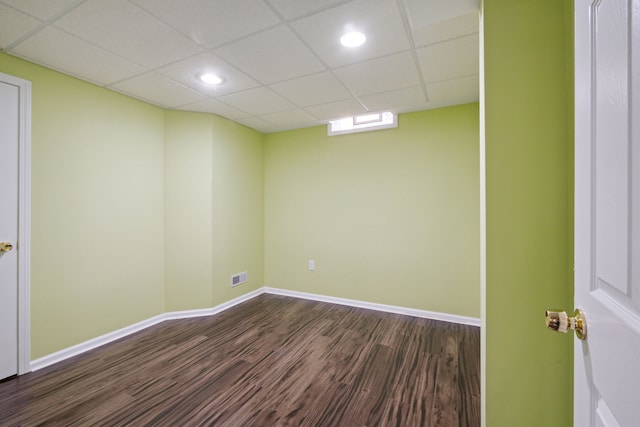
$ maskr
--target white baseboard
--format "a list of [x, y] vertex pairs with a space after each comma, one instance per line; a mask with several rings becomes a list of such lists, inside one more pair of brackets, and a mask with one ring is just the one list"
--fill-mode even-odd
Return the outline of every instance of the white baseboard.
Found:
[[181, 319], [204, 316], [208, 316], [217, 314], [243, 302], [247, 301], [255, 297], [264, 293], [264, 288], [259, 288], [259, 289], [249, 292], [231, 300], [223, 303], [211, 308], [180, 311], [168, 312], [164, 314], [165, 318], [164, 320]]
[[137, 332], [159, 323], [165, 320], [165, 315], [161, 314], [118, 330], [103, 335], [64, 349], [40, 358], [31, 361], [30, 366], [30, 371], [35, 371], [78, 355], [101, 346]]
[[31, 361], [30, 370], [35, 371], [83, 353], [127, 336], [167, 320], [180, 319], [214, 315], [264, 293], [337, 304], [379, 311], [443, 321], [480, 327], [480, 319], [469, 317], [381, 304], [361, 301], [268, 287], [263, 287], [226, 302], [211, 308], [169, 312], [161, 314], [129, 326], [89, 340], [37, 359]]
[[30, 371], [35, 371], [83, 353], [127, 336], [167, 320], [180, 319], [204, 316], [208, 316], [216, 314], [261, 294], [265, 291], [261, 288], [211, 308], [170, 312], [164, 313], [126, 327], [86, 341], [40, 358], [31, 361], [30, 366]]
[[266, 293], [324, 302], [361, 308], [392, 313], [411, 316], [443, 321], [479, 327], [481, 324], [480, 318], [476, 318], [437, 312], [409, 308], [362, 301], [301, 292], [269, 287], [263, 287], [265, 293]]

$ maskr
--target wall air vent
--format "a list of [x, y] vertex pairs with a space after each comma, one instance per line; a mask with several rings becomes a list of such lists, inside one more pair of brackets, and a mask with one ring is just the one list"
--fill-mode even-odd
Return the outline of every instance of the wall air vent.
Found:
[[395, 128], [398, 126], [397, 121], [397, 114], [390, 112], [380, 112], [376, 113], [369, 113], [330, 121], [328, 125], [328, 135], [330, 136], [343, 134], [376, 130], [380, 129]]
[[248, 279], [247, 272], [242, 272], [231, 277], [231, 286], [234, 287], [243, 283], [247, 282]]

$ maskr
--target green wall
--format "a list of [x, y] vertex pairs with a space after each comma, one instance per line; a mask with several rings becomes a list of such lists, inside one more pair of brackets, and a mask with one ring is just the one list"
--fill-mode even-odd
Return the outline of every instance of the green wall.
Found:
[[165, 238], [167, 243], [165, 247], [166, 309], [172, 311], [211, 307], [213, 299], [212, 279], [213, 275], [212, 257], [213, 245], [212, 222], [212, 171], [211, 164], [213, 156], [211, 119], [209, 115], [171, 111], [167, 111], [165, 125], [165, 174], [164, 178], [165, 198]]
[[163, 166], [163, 142], [164, 110], [0, 53], [0, 71], [31, 81], [32, 85], [31, 314], [32, 359], [42, 356], [151, 317], [164, 311]]
[[[265, 135], [265, 285], [285, 289], [474, 317], [480, 317], [479, 258], [479, 174], [478, 103], [400, 115], [398, 129], [327, 137], [325, 126]], [[316, 261], [316, 271], [308, 271], [308, 260]]]
[[[213, 115], [198, 113], [167, 111], [165, 125], [165, 237], [166, 309], [170, 311], [212, 307], [263, 286], [264, 245], [263, 240], [263, 146], [261, 133]], [[248, 272], [248, 282], [234, 288], [230, 287], [231, 276], [244, 271]]]
[[[32, 81], [32, 195], [31, 322], [32, 360], [168, 311], [211, 307], [258, 288], [263, 285], [263, 187], [262, 134], [213, 115], [167, 111], [13, 57], [0, 52], [0, 71]], [[249, 282], [235, 288], [230, 287], [230, 275], [243, 271], [249, 272]]]
[[528, 426], [572, 426], [572, 337], [548, 332], [543, 325], [544, 309], [551, 307], [573, 308], [572, 267], [572, 121], [571, 2], [555, 0], [484, 0], [484, 13], [487, 228], [486, 340], [487, 426], [495, 427]]
[[[264, 282], [264, 233], [263, 134], [228, 120], [212, 116], [213, 136], [213, 196], [212, 200], [213, 266], [214, 306], [263, 286]], [[231, 276], [244, 271], [248, 272], [248, 282], [234, 288], [230, 287]]]

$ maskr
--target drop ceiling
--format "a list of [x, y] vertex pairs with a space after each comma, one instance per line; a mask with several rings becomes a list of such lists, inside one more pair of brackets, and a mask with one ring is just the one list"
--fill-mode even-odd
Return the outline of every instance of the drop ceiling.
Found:
[[[478, 100], [478, 0], [45, 0], [0, 0], [0, 49], [7, 53], [164, 108], [217, 114], [265, 133], [325, 124], [328, 120], [371, 111], [389, 110], [400, 113], [474, 102]], [[366, 43], [357, 49], [340, 46], [339, 38], [348, 30], [359, 30], [367, 36]], [[221, 86], [209, 86], [199, 80], [198, 74], [212, 71], [226, 79]]]

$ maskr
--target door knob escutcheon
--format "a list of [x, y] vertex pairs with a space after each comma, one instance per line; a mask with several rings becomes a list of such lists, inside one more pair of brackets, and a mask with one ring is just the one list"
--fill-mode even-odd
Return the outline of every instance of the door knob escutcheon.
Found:
[[12, 250], [13, 248], [13, 244], [9, 242], [0, 242], [0, 252], [8, 252]]
[[565, 333], [571, 330], [575, 330], [576, 336], [578, 339], [582, 340], [586, 339], [587, 330], [585, 317], [583, 311], [579, 309], [576, 309], [573, 317], [568, 316], [566, 312], [562, 310], [546, 310], [545, 315], [545, 320], [547, 328], [559, 332]]

